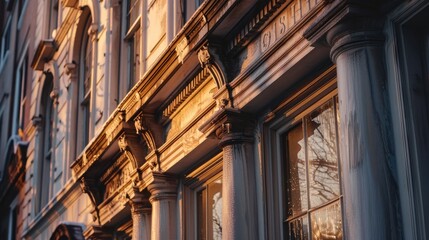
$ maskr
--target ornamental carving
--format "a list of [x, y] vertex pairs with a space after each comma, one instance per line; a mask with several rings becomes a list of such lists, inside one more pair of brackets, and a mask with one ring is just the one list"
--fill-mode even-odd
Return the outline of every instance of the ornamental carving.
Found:
[[158, 146], [162, 144], [163, 140], [162, 133], [162, 129], [160, 125], [155, 121], [155, 117], [151, 114], [149, 114], [141, 113], [141, 114], [137, 116], [134, 120], [135, 130], [136, 128], [136, 133], [141, 136], [144, 140], [148, 148], [148, 152], [152, 152], [156, 150]]
[[124, 134], [118, 138], [118, 145], [121, 152], [123, 152], [131, 164], [132, 168], [132, 172], [138, 171], [137, 172], [138, 174], [137, 181], [141, 181], [141, 174], [139, 170], [139, 168], [145, 161], [145, 157], [147, 154], [147, 150], [143, 148], [142, 147], [140, 142], [138, 136], [131, 136], [127, 134]]
[[199, 129], [202, 132], [213, 138], [218, 138], [220, 141], [219, 145], [224, 145], [231, 144], [235, 142], [248, 142], [253, 141], [254, 133], [255, 122], [253, 116], [243, 112], [241, 110], [233, 108], [224, 108], [215, 113], [211, 118], [202, 125]]
[[227, 77], [227, 72], [221, 59], [220, 49], [221, 49], [220, 45], [205, 43], [198, 52], [198, 58], [202, 68], [207, 68], [212, 76], [216, 83], [218, 88], [219, 88], [227, 83], [226, 75]]
[[82, 190], [82, 192], [88, 194], [89, 197], [93, 207], [92, 213], [93, 217], [93, 221], [99, 220], [98, 221], [100, 225], [100, 218], [98, 206], [103, 200], [103, 196], [102, 191], [103, 193], [103, 187], [101, 183], [97, 180], [95, 179], [91, 179], [84, 177], [81, 178], [80, 186]]

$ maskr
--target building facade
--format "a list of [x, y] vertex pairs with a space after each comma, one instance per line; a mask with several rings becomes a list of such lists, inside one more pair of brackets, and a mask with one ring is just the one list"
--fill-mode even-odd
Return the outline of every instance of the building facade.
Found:
[[429, 186], [424, 172], [429, 171], [427, 146], [429, 142], [429, 31], [427, 27], [429, 4], [427, 0], [394, 1], [320, 0], [122, 0], [0, 0], [0, 234], [8, 240], [17, 239], [133, 239], [426, 239], [429, 232]]

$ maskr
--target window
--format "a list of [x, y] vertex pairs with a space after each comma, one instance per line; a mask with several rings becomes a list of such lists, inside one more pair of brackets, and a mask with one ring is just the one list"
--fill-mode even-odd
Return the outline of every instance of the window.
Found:
[[210, 181], [200, 190], [196, 192], [197, 206], [197, 239], [202, 240], [210, 239], [217, 240], [222, 240], [222, 178], [223, 177], [219, 176], [214, 179]]
[[53, 131], [53, 101], [50, 96], [53, 89], [53, 77], [50, 73], [46, 74], [45, 83], [42, 92], [41, 104], [42, 124], [42, 130], [40, 134], [41, 138], [40, 145], [40, 150], [41, 154], [38, 163], [37, 181], [38, 195], [39, 203], [36, 210], [38, 212], [48, 203], [51, 193], [52, 184], [51, 179], [51, 169], [52, 161], [51, 157], [53, 149], [53, 139], [52, 135]]
[[184, 12], [184, 16], [186, 20], [186, 21], [190, 19], [193, 14], [202, 4], [205, 0], [186, 0], [188, 1], [184, 1], [184, 7], [185, 11]]
[[187, 174], [183, 181], [184, 185], [183, 192], [183, 208], [186, 222], [184, 232], [186, 236], [185, 238], [191, 240], [213, 240], [222, 239], [222, 157], [222, 153], [215, 156]]
[[18, 213], [18, 209], [17, 205], [18, 199], [16, 198], [11, 204], [9, 208], [9, 217], [8, 221], [7, 238], [9, 240], [13, 240], [17, 239], [16, 236], [17, 221]]
[[7, 56], [9, 52], [10, 47], [11, 29], [11, 19], [9, 16], [9, 19], [8, 19], [2, 35], [0, 50], [0, 70], [6, 60]]
[[77, 126], [81, 129], [78, 131], [77, 144], [78, 144], [77, 149], [78, 150], [77, 155], [81, 152], [88, 143], [91, 136], [90, 131], [92, 131], [90, 124], [91, 120], [91, 107], [92, 81], [93, 53], [93, 46], [92, 42], [88, 33], [91, 23], [91, 17], [90, 14], [87, 18], [83, 36], [83, 43], [80, 55], [80, 62], [81, 64], [79, 82], [79, 95], [78, 97], [79, 101], [78, 122]]
[[284, 171], [285, 189], [285, 206], [286, 214], [285, 225], [286, 229], [285, 234], [291, 239], [342, 239], [342, 216], [341, 203], [340, 180], [337, 143], [338, 135], [337, 127], [338, 123], [337, 106], [337, 100], [331, 99], [313, 111], [303, 117], [291, 128], [283, 135], [283, 143], [285, 147], [284, 156], [285, 167]]
[[23, 17], [25, 15], [26, 7], [27, 9], [28, 0], [19, 0], [17, 1], [18, 3], [18, 17], [19, 15], [18, 22], [18, 29], [20, 29], [22, 25]]
[[25, 126], [26, 117], [26, 106], [27, 102], [26, 95], [27, 76], [28, 58], [26, 53], [21, 59], [18, 65], [16, 75], [16, 79], [14, 89], [14, 93], [13, 126], [13, 134], [19, 134], [19, 132], [24, 130]]
[[49, 15], [47, 20], [48, 20], [48, 34], [47, 38], [53, 38], [52, 34], [55, 29], [57, 29], [58, 25], [58, 12], [59, 4], [58, 0], [52, 0], [48, 1], [48, 13]]
[[141, 39], [140, 18], [141, 0], [128, 0], [126, 6], [127, 11], [126, 18], [126, 31], [127, 31], [125, 39], [127, 47], [127, 90], [130, 90], [138, 81], [140, 77], [140, 59]]

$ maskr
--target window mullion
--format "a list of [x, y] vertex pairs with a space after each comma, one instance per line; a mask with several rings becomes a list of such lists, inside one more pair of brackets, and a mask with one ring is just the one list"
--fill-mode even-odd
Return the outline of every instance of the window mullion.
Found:
[[307, 126], [306, 122], [308, 117], [304, 117], [302, 120], [302, 124], [304, 143], [305, 160], [306, 172], [306, 180], [307, 188], [306, 192], [307, 196], [307, 209], [306, 213], [308, 220], [309, 225], [308, 228], [308, 233], [309, 233], [308, 237], [311, 238], [312, 234], [311, 221], [310, 211], [311, 207], [310, 195], [310, 184], [308, 156], [308, 147], [307, 130]]

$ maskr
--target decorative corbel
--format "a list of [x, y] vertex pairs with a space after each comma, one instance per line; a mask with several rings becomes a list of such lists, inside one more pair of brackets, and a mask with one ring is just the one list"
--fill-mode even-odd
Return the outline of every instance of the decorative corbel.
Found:
[[[65, 73], [69, 76], [67, 80], [64, 82], [63, 83], [65, 86], [67, 90], [68, 90], [70, 86], [72, 81], [77, 78], [77, 65], [74, 61], [70, 63], [67, 63], [64, 65]], [[64, 79], [66, 79], [65, 77]]]
[[147, 151], [143, 148], [140, 140], [138, 136], [138, 135], [131, 134], [127, 133], [123, 133], [119, 138], [118, 143], [120, 151], [124, 153], [127, 158], [130, 162], [133, 168], [133, 170], [137, 172], [137, 179], [134, 180], [137, 181], [142, 181], [141, 172], [139, 168], [146, 160]]
[[219, 108], [234, 107], [232, 94], [232, 90], [229, 84], [228, 79], [228, 72], [225, 64], [223, 59], [222, 61], [221, 49], [220, 45], [215, 44], [207, 42], [206, 44], [202, 46], [198, 53], [198, 58], [200, 62], [202, 68], [206, 68], [209, 72], [212, 77], [215, 81], [218, 88], [225, 87], [227, 91], [227, 95], [218, 104]]
[[141, 114], [137, 116], [134, 120], [136, 132], [138, 135], [142, 136], [148, 147], [149, 152], [155, 151], [162, 143], [162, 127], [155, 121], [155, 117], [153, 116], [154, 115], [141, 113]]
[[93, 206], [93, 210], [92, 213], [93, 217], [93, 221], [94, 221], [98, 220], [98, 224], [102, 224], [100, 222], [100, 218], [98, 206], [103, 200], [102, 189], [101, 183], [98, 180], [94, 179], [89, 179], [85, 177], [82, 177], [80, 184], [80, 186], [82, 190], [82, 192], [88, 194], [88, 195]]
[[207, 68], [212, 76], [216, 82], [218, 89], [227, 83], [227, 72], [225, 67], [222, 61], [221, 60], [220, 51], [220, 47], [215, 44], [211, 44], [207, 43], [202, 46], [198, 52], [198, 58], [202, 68]]

